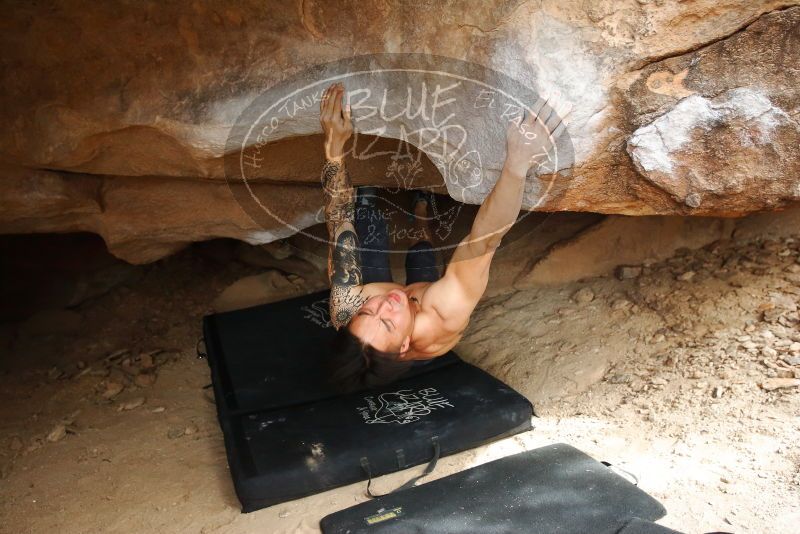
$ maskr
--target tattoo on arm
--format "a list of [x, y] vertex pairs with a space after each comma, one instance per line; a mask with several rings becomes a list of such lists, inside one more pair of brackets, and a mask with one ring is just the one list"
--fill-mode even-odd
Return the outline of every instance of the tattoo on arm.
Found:
[[349, 323], [366, 299], [362, 294], [362, 289], [355, 286], [363, 286], [358, 238], [353, 226], [354, 218], [354, 201], [355, 193], [343, 163], [326, 161], [322, 175], [322, 182], [325, 200], [325, 215], [330, 241], [328, 264], [328, 274], [331, 287], [330, 303], [331, 321], [337, 329]]
[[324, 165], [321, 179], [323, 188], [324, 200], [325, 205], [324, 212], [330, 240], [335, 240], [338, 232], [346, 222], [354, 223], [354, 209], [355, 191], [351, 184], [349, 175], [343, 163], [326, 160]]

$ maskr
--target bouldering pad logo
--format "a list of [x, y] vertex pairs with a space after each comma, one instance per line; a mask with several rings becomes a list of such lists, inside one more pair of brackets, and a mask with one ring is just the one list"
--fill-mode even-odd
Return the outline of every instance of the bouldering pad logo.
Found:
[[407, 389], [379, 394], [377, 397], [373, 396], [364, 397], [365, 405], [357, 408], [366, 424], [408, 424], [419, 420], [437, 410], [455, 407], [436, 388], [425, 388], [416, 391]]
[[[416, 239], [410, 189], [437, 193], [428, 209], [431, 242], [438, 251], [455, 248], [468, 233], [477, 209], [493, 187], [504, 164], [507, 126], [527, 113], [543, 125], [558, 115], [532, 88], [506, 75], [483, 66], [441, 56], [421, 54], [375, 54], [349, 58], [309, 68], [262, 92], [239, 116], [228, 137], [224, 159], [226, 180], [238, 203], [264, 231], [256, 232], [249, 241], [260, 244], [299, 233], [310, 239], [329, 243], [326, 233], [305, 230], [324, 221], [322, 193], [299, 185], [319, 187], [323, 156], [319, 110], [322, 93], [332, 83], [342, 82], [351, 105], [354, 130], [345, 158], [354, 184], [379, 186], [379, 212], [387, 224], [393, 253], [406, 254], [403, 244]], [[565, 193], [574, 156], [567, 132], [546, 144], [527, 177], [520, 221], [536, 209], [557, 210], [559, 196]], [[277, 201], [285, 188], [294, 186], [298, 199], [292, 202]], [[361, 250], [370, 250], [369, 235], [361, 236]], [[503, 247], [524, 232], [504, 237]]]
[[330, 319], [329, 304], [329, 298], [323, 298], [312, 303], [301, 307], [301, 311], [304, 315], [303, 318], [323, 328], [327, 328], [332, 327], [332, 323]]

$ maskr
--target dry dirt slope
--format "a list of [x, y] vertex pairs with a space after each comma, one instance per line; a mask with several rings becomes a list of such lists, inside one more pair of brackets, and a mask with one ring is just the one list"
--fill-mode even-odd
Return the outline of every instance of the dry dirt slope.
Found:
[[[442, 460], [436, 477], [518, 450], [563, 441], [639, 475], [642, 487], [660, 499], [669, 511], [662, 523], [684, 531], [793, 532], [800, 523], [800, 388], [791, 386], [800, 375], [798, 313], [800, 298], [800, 236], [766, 241], [720, 243], [623, 273], [630, 278], [603, 277], [556, 288], [535, 289], [489, 298], [479, 309], [459, 351], [465, 357], [512, 384], [536, 403], [538, 414], [533, 432]], [[77, 330], [68, 318], [51, 317], [47, 326], [27, 323], [11, 346], [18, 369], [0, 376], [0, 532], [81, 532], [316, 532], [319, 517], [364, 499], [362, 483], [241, 516], [227, 471], [223, 445], [212, 403], [202, 388], [210, 381], [206, 363], [193, 358], [199, 322], [214, 294], [247, 271], [240, 268], [224, 269], [188, 252], [152, 266], [141, 280], [79, 307]], [[409, 476], [406, 472], [377, 480], [378, 490], [390, 487]], [[24, 358], [40, 364], [24, 366]]]

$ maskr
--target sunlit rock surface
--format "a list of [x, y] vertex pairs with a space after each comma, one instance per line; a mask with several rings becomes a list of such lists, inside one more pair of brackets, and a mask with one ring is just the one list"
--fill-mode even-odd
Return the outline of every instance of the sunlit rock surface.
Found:
[[[0, 232], [91, 231], [102, 235], [115, 255], [132, 262], [148, 262], [170, 254], [191, 241], [228, 236], [254, 243], [267, 243], [319, 222], [322, 195], [317, 185], [322, 157], [317, 101], [294, 111], [268, 139], [260, 167], [247, 184], [226, 180], [232, 128], [258, 96], [286, 80], [301, 81], [307, 69], [359, 55], [412, 53], [441, 55], [502, 73], [536, 95], [553, 94], [572, 105], [567, 131], [568, 156], [558, 162], [570, 172], [530, 178], [526, 208], [547, 211], [581, 211], [633, 215], [738, 215], [800, 202], [798, 179], [800, 24], [799, 2], [731, 0], [686, 2], [630, 1], [457, 2], [401, 5], [382, 2], [252, 2], [213, 6], [197, 2], [98, 3], [62, 2], [7, 5], [3, 16], [0, 154]], [[441, 153], [450, 143], [438, 138], [427, 145], [408, 137], [422, 152], [420, 168], [405, 166], [389, 154], [352, 163], [354, 182], [392, 187], [435, 187], [466, 203], [479, 203], [497, 178], [505, 150], [500, 123], [474, 100], [457, 99], [449, 105], [471, 137], [469, 144]], [[429, 126], [430, 116], [406, 114], [379, 130], [382, 118], [360, 115], [359, 131], [386, 138], [371, 148]], [[242, 207], [242, 187], [273, 216], [265, 222]], [[413, 83], [430, 98], [435, 91], [434, 75], [420, 74]], [[375, 95], [393, 80], [376, 78], [367, 83]], [[336, 74], [321, 66], [319, 74]]]

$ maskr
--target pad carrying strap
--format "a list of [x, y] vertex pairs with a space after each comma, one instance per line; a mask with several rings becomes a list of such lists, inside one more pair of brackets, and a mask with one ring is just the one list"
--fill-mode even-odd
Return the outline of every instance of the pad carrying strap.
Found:
[[[434, 450], [432, 458], [425, 468], [422, 474], [411, 479], [399, 487], [393, 490], [383, 494], [376, 494], [371, 491], [372, 474], [368, 458], [363, 456], [360, 461], [362, 469], [364, 470], [368, 477], [366, 493], [369, 497], [374, 498], [379, 497], [414, 487], [417, 482], [434, 471], [440, 456], [440, 445], [437, 437], [435, 436], [430, 439]], [[402, 470], [405, 466], [405, 457], [403, 449], [397, 449], [396, 453], [398, 461], [398, 467]]]

